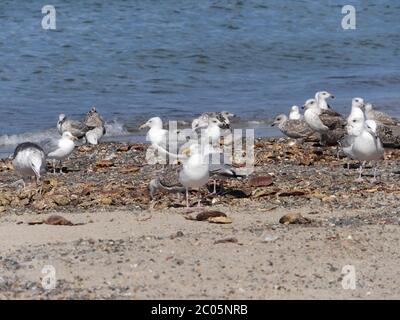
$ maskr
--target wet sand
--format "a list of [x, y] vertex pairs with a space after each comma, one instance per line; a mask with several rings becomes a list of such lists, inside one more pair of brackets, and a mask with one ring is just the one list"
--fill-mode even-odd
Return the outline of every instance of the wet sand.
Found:
[[[0, 298], [7, 299], [91, 299], [195, 299], [364, 299], [399, 298], [400, 217], [398, 207], [400, 196], [398, 150], [387, 150], [386, 159], [380, 167], [381, 176], [378, 183], [371, 183], [371, 169], [367, 168], [363, 183], [354, 183], [357, 173], [355, 166], [348, 170], [345, 159], [336, 159], [335, 148], [320, 150], [312, 145], [287, 147], [287, 139], [260, 139], [256, 144], [256, 163], [254, 176], [273, 178], [257, 187], [250, 178], [222, 180], [225, 190], [222, 195], [214, 196], [203, 190], [205, 210], [217, 210], [226, 214], [232, 223], [222, 224], [190, 220], [183, 200], [172, 194], [161, 194], [153, 201], [148, 197], [147, 184], [153, 170], [141, 162], [146, 147], [139, 145], [104, 144], [96, 148], [81, 147], [66, 164], [69, 173], [62, 175], [46, 174], [42, 194], [15, 190], [7, 185], [16, 179], [7, 161], [0, 164], [1, 189], [0, 200]], [[53, 290], [45, 290], [42, 286], [42, 268], [46, 265], [54, 265], [57, 283]], [[66, 226], [27, 223], [44, 220], [55, 213], [78, 225]], [[356, 289], [343, 289], [343, 266], [354, 266]], [[304, 224], [281, 224], [279, 219], [289, 213], [297, 213], [310, 220]]]

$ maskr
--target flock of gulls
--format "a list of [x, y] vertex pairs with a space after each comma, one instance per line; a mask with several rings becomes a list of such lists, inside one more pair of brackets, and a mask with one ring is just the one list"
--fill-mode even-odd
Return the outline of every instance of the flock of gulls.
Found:
[[[362, 171], [366, 162], [371, 161], [375, 163], [374, 180], [376, 180], [377, 163], [384, 158], [384, 147], [400, 147], [400, 123], [394, 118], [382, 112], [375, 110], [371, 104], [358, 97], [352, 99], [350, 115], [346, 118], [332, 109], [327, 102], [335, 97], [325, 90], [315, 93], [315, 98], [309, 99], [303, 104], [304, 114], [301, 114], [299, 106], [291, 106], [289, 114], [278, 114], [271, 125], [278, 127], [282, 133], [299, 143], [308, 142], [317, 142], [322, 146], [336, 146], [350, 159], [360, 161], [360, 172], [356, 181], [362, 181]], [[163, 170], [149, 184], [150, 195], [153, 198], [157, 190], [161, 189], [171, 192], [186, 193], [186, 206], [189, 207], [189, 190], [201, 188], [218, 175], [237, 177], [241, 175], [221, 150], [221, 140], [224, 145], [233, 144], [231, 120], [235, 115], [226, 111], [204, 113], [192, 121], [191, 128], [172, 131], [164, 128], [161, 118], [155, 117], [148, 120], [140, 129], [148, 128], [147, 138], [154, 153], [159, 157], [168, 157], [169, 161], [164, 162]], [[58, 140], [49, 140], [39, 144], [25, 142], [16, 147], [13, 158], [14, 169], [22, 178], [23, 186], [26, 177], [36, 177], [36, 184], [40, 184], [41, 175], [46, 171], [47, 159], [53, 161], [53, 173], [56, 174], [56, 162], [60, 161], [60, 172], [62, 173], [61, 162], [73, 152], [76, 139], [96, 146], [106, 132], [104, 121], [94, 106], [81, 121], [71, 120], [62, 113], [56, 126], [61, 136]], [[175, 140], [168, 139], [172, 132], [176, 136]], [[217, 192], [215, 178], [213, 192]], [[200, 196], [198, 203], [200, 207]]]

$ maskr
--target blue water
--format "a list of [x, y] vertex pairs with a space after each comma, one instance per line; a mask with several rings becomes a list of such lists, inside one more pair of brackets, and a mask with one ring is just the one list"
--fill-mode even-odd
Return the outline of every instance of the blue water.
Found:
[[[255, 120], [262, 124], [278, 112], [285, 111], [293, 104], [301, 104], [319, 90], [328, 90], [338, 98], [330, 104], [339, 111], [347, 114], [351, 97], [360, 96], [392, 114], [399, 115], [400, 85], [400, 2], [396, 0], [370, 1], [350, 1], [357, 9], [357, 30], [345, 30], [341, 29], [341, 7], [349, 1], [203, 1], [188, 0], [138, 1], [50, 1], [57, 9], [57, 31], [43, 30], [41, 26], [43, 1], [1, 1], [0, 7], [0, 144], [4, 144], [27, 138], [34, 132], [43, 132], [54, 127], [60, 112], [78, 119], [94, 104], [110, 124], [113, 120], [119, 129], [133, 132], [139, 123], [152, 116], [158, 115], [165, 119], [188, 120], [203, 111], [225, 109], [237, 113], [243, 121]], [[266, 129], [267, 134], [277, 133]]]

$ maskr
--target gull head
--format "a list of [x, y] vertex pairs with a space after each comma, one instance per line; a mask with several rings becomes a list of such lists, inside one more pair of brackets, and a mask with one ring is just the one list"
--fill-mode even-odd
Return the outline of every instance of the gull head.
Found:
[[357, 113], [352, 115], [350, 115], [347, 121], [347, 127], [346, 125], [347, 132], [349, 135], [353, 135], [356, 136], [360, 135], [363, 130], [365, 127], [365, 119], [363, 113], [362, 115]]
[[315, 94], [315, 99], [318, 100], [325, 100], [329, 98], [330, 98], [334, 99], [335, 97], [330, 93], [326, 91], [320, 91]]
[[67, 139], [73, 141], [78, 139], [70, 133], [72, 132], [66, 131], [62, 134], [62, 139]]
[[364, 106], [365, 111], [368, 112], [372, 111], [373, 109], [373, 107], [371, 103], [366, 103]]
[[228, 111], [222, 111], [221, 114], [225, 119], [233, 118], [236, 117], [236, 114], [232, 113]]
[[290, 112], [298, 113], [299, 111], [299, 107], [297, 105], [293, 105], [290, 110]]
[[227, 128], [227, 124], [221, 121], [215, 117], [210, 117], [208, 121], [208, 127], [209, 127], [213, 128], [211, 127]]
[[62, 121], [66, 119], [66, 115], [64, 114], [60, 114], [59, 117], [59, 121]]
[[376, 133], [377, 127], [377, 123], [373, 120], [366, 120], [365, 123], [365, 125], [369, 131], [373, 131], [371, 132]]
[[276, 116], [272, 124], [270, 125], [272, 126], [276, 126], [276, 125], [278, 126], [283, 123], [287, 121], [288, 118], [287, 117], [285, 114], [280, 114]]
[[364, 99], [359, 97], [356, 97], [352, 99], [352, 108], [362, 108], [364, 105]]
[[309, 109], [313, 108], [317, 108], [318, 107], [315, 99], [308, 99], [305, 103], [302, 108], [306, 110]]
[[157, 117], [154, 117], [150, 119], [145, 123], [140, 126], [139, 129], [142, 129], [147, 127], [149, 128], [153, 128], [162, 129], [163, 124], [161, 118]]

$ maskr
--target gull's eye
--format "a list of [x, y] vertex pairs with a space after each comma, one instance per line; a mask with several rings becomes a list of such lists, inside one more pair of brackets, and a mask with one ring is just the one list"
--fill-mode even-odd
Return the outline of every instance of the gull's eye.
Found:
[[353, 123], [356, 123], [358, 121], [355, 119], [354, 118]]

